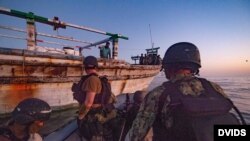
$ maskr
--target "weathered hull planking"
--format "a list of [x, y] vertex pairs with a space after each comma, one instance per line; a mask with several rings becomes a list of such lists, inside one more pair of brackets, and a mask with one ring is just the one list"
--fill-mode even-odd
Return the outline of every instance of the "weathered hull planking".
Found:
[[[73, 99], [71, 89], [72, 83], [80, 80], [80, 76], [85, 74], [83, 64], [82, 66], [83, 57], [77, 56], [33, 51], [22, 49], [18, 49], [0, 48], [0, 114], [8, 113], [22, 100], [29, 97], [36, 97], [47, 101], [52, 107], [57, 109], [64, 108], [77, 103]], [[98, 59], [99, 69], [100, 75], [106, 75], [110, 80], [112, 87], [112, 92], [116, 95], [123, 93], [131, 93], [140, 90], [146, 89], [155, 76], [159, 73], [160, 67], [159, 65], [131, 65], [123, 60], [103, 59]]]

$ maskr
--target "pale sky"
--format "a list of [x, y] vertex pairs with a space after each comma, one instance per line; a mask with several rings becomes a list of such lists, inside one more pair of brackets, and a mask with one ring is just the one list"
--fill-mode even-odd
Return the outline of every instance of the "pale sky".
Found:
[[[152, 37], [155, 47], [161, 47], [160, 52], [162, 58], [168, 47], [177, 42], [187, 41], [195, 44], [200, 50], [202, 62], [201, 75], [241, 75], [245, 76], [250, 75], [250, 0], [20, 0], [0, 0], [0, 6], [25, 12], [32, 12], [37, 15], [53, 19], [54, 16], [58, 16], [61, 21], [90, 27], [113, 33], [119, 33], [130, 38], [127, 40], [119, 39], [119, 58], [131, 62], [130, 56], [139, 55], [142, 53], [146, 53], [145, 48], [151, 48], [151, 42], [149, 28], [149, 23], [151, 27]], [[57, 32], [53, 31], [52, 27], [45, 25], [37, 24], [37, 28], [38, 32], [72, 36], [78, 39], [95, 42], [109, 37], [84, 31], [75, 30], [61, 29]], [[0, 15], [0, 25], [19, 27], [25, 29], [25, 20], [4, 15]], [[0, 46], [5, 47], [12, 47], [25, 48], [25, 41], [15, 41], [4, 38], [0, 38]], [[97, 56], [99, 52], [95, 47], [90, 50], [84, 50], [84, 55], [86, 56], [91, 54]], [[0, 33], [9, 34], [13, 35], [13, 32], [0, 29]]]

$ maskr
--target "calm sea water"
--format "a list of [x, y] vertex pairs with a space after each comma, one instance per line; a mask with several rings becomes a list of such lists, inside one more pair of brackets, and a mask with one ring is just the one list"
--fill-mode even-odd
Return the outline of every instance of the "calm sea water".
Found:
[[[225, 93], [229, 96], [236, 106], [241, 112], [244, 118], [249, 125], [250, 123], [250, 76], [238, 77], [234, 76], [236, 77], [204, 77], [207, 79], [218, 84], [224, 89]], [[164, 73], [160, 73], [160, 74], [156, 76], [150, 85], [148, 89], [149, 91], [156, 87], [156, 86], [160, 85], [167, 80], [165, 77]]]

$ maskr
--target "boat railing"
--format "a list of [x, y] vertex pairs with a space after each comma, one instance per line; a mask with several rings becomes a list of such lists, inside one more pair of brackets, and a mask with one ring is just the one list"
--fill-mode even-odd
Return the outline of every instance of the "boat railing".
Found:
[[[79, 48], [83, 48], [83, 47], [82, 45], [78, 45], [72, 46], [72, 44], [69, 44], [61, 42], [52, 41], [40, 39], [37, 36], [36, 41], [36, 51], [45, 52], [61, 53], [66, 54], [72, 54], [77, 56], [81, 56], [81, 52], [77, 50], [79, 50]], [[81, 40], [73, 38], [74, 37], [61, 36], [49, 34], [44, 33], [36, 32], [36, 34], [41, 36], [58, 39], [74, 42], [81, 43], [89, 45], [93, 43], [90, 42]], [[27, 34], [27, 32], [26, 30], [15, 27], [7, 26], [0, 25], [0, 28], [3, 29], [22, 33]], [[0, 37], [15, 39], [24, 40], [28, 42], [29, 39], [26, 37], [20, 35], [18, 36], [6, 34], [0, 34]], [[43, 46], [39, 46], [38, 43], [45, 44], [49, 44], [59, 46], [63, 49], [50, 47]], [[75, 51], [72, 52], [72, 49], [73, 50]], [[88, 49], [86, 48], [84, 48], [84, 49]], [[76, 48], [76, 52], [75, 50]], [[71, 53], [70, 51], [71, 50]]]
[[139, 62], [138, 64], [140, 65], [161, 65], [162, 60], [159, 54], [158, 53], [158, 49], [159, 51], [160, 47], [155, 47], [147, 49], [146, 50], [146, 54], [143, 54], [143, 53], [139, 56], [140, 55], [134, 56], [133, 56], [130, 58], [136, 62], [134, 64], [137, 64], [137, 61], [136, 63], [137, 59]]

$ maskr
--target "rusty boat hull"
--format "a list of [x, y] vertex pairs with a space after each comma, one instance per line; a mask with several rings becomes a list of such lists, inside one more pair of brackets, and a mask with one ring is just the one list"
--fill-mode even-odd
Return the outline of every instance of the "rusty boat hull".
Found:
[[[63, 109], [78, 103], [73, 99], [72, 94], [71, 87], [73, 83], [79, 81], [81, 76], [85, 75], [84, 68], [82, 64], [84, 57], [71, 55], [47, 53], [48, 52], [40, 52], [23, 49], [0, 48], [0, 114], [8, 113], [22, 100], [29, 97], [34, 97], [42, 99], [46, 101], [55, 109]], [[99, 70], [99, 75], [106, 75], [110, 80], [112, 88], [112, 92], [116, 95], [123, 93], [132, 93], [138, 90], [145, 90], [156, 75], [159, 73], [160, 65], [132, 65], [122, 60], [104, 59], [98, 58]]]

